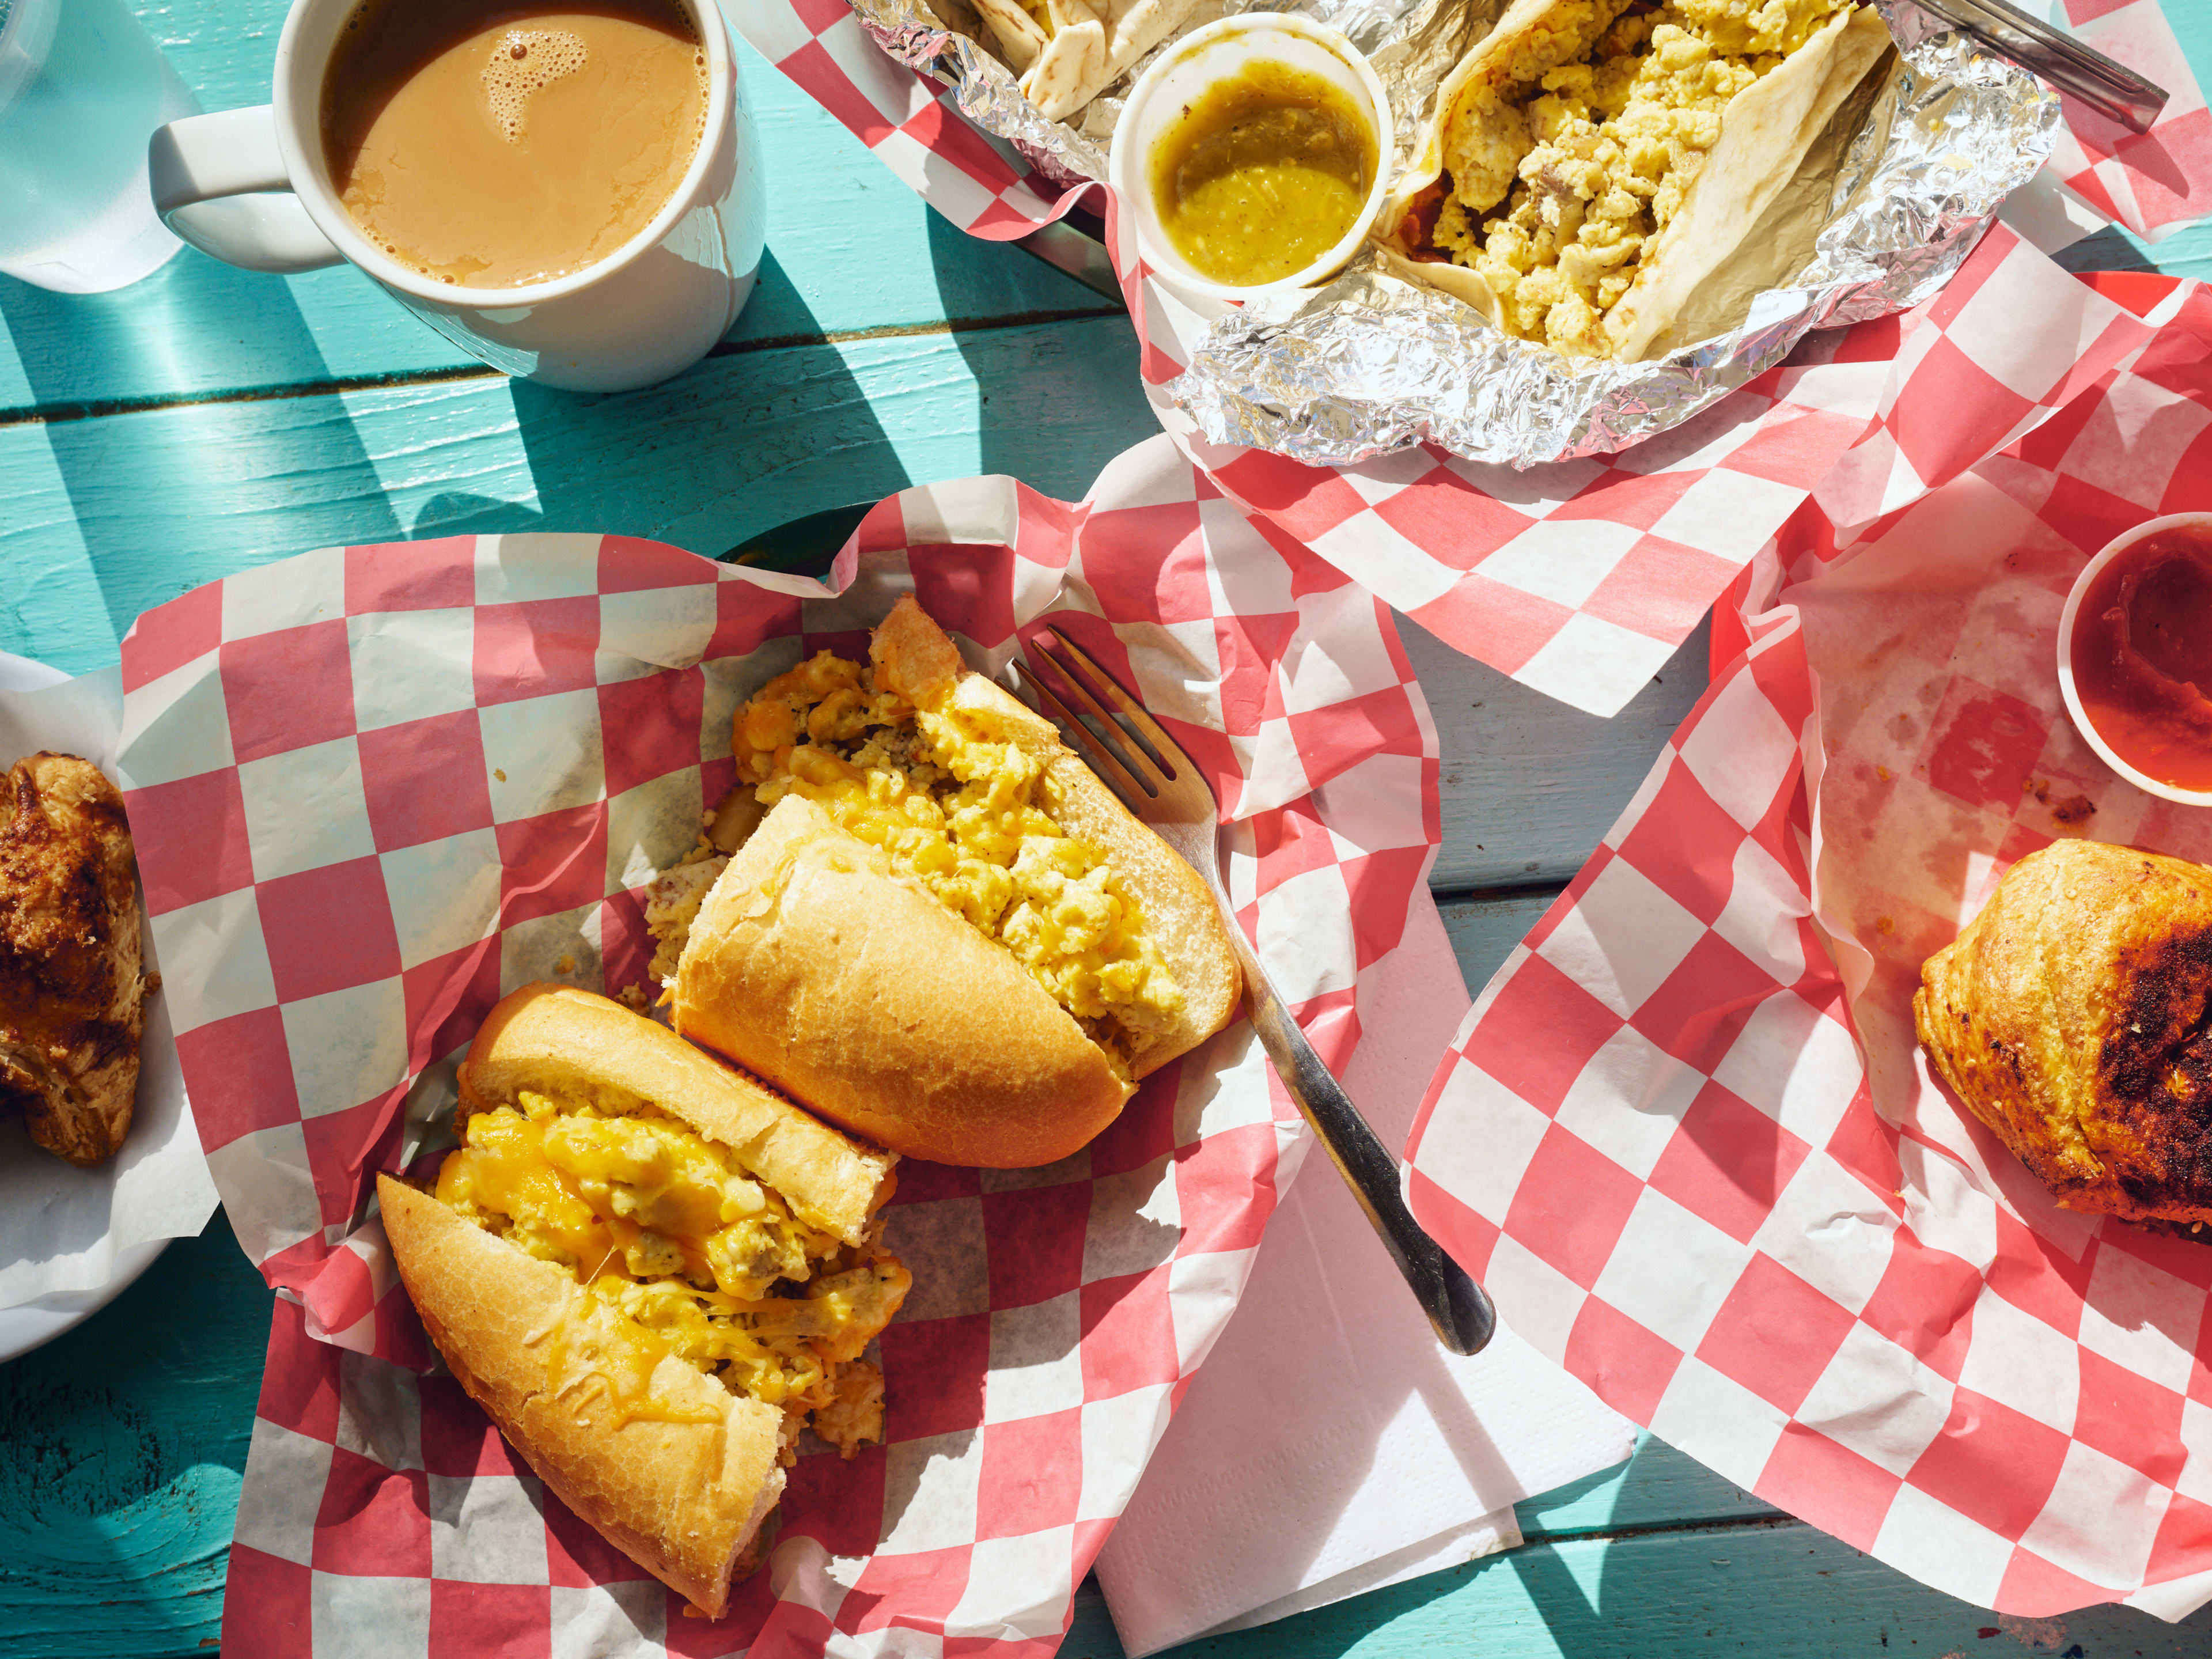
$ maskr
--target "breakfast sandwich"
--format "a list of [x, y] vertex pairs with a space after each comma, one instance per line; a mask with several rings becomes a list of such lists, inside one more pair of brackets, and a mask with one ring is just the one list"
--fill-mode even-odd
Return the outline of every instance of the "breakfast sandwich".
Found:
[[1635, 361], [1676, 344], [1668, 333], [1698, 288], [1744, 243], [1840, 106], [1888, 50], [1889, 35], [1873, 6], [1838, 0], [1518, 0], [1440, 84], [1420, 155], [1385, 203], [1374, 232], [1389, 268], [1467, 301], [1504, 331], [1572, 356]]
[[822, 653], [763, 687], [735, 714], [732, 736], [744, 798], [718, 811], [714, 842], [653, 884], [647, 911], [677, 1029], [761, 1075], [832, 1121], [912, 1157], [992, 1168], [1054, 1162], [1083, 1146], [1117, 1115], [1139, 1080], [1225, 1025], [1240, 1000], [1243, 979], [1220, 914], [1203, 879], [1129, 812], [1064, 744], [1053, 725], [963, 663], [945, 633], [907, 596], [875, 632], [866, 665]]
[[756, 1562], [800, 1436], [807, 1430], [848, 1457], [884, 1433], [884, 1377], [863, 1352], [901, 1306], [911, 1278], [881, 1243], [880, 1209], [895, 1188], [895, 1155], [859, 1144], [642, 1016], [577, 988], [541, 983], [516, 991], [492, 1010], [459, 1069], [459, 1146], [446, 1157], [429, 1190], [380, 1176], [379, 1206], [403, 1283], [451, 1371], [550, 1490], [612, 1542], [712, 1618], [726, 1609], [730, 1579]]

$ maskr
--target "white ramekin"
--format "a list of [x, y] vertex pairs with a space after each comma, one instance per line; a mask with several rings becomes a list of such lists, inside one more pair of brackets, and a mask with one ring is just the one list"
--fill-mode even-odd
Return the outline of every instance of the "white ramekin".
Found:
[[[1116, 124], [1109, 162], [1109, 183], [1133, 210], [1140, 258], [1171, 287], [1188, 294], [1237, 301], [1311, 287], [1334, 274], [1359, 248], [1385, 197], [1394, 149], [1393, 117], [1382, 84], [1365, 58], [1342, 33], [1297, 14], [1249, 13], [1220, 19], [1190, 33], [1158, 56], [1135, 84]], [[1307, 267], [1274, 283], [1239, 287], [1205, 278], [1176, 253], [1163, 232], [1152, 189], [1151, 167], [1157, 144], [1186, 106], [1212, 85], [1237, 76], [1256, 62], [1273, 62], [1324, 76], [1345, 92], [1369, 119], [1376, 141], [1376, 175], [1360, 214], [1344, 237]]]
[[2113, 539], [2087, 564], [2070, 590], [2061, 617], [2057, 651], [2058, 678], [2063, 702], [2075, 727], [2099, 757], [2123, 779], [2150, 794], [2185, 805], [2212, 806], [2212, 792], [2186, 790], [2147, 775], [2121, 759], [2095, 728], [2081, 705], [2073, 672], [2072, 645], [2076, 616], [2086, 592], [2098, 576], [2119, 556], [2155, 532], [2172, 528], [2192, 527], [2212, 535], [2212, 512], [2193, 512], [2166, 515], [2148, 520]]

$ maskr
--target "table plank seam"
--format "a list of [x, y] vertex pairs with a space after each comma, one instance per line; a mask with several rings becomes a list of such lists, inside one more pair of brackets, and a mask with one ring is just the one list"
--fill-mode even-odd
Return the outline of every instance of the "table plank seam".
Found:
[[[192, 394], [118, 398], [0, 408], [0, 428], [29, 425], [55, 425], [109, 416], [213, 405], [256, 403], [503, 378], [500, 372], [478, 363], [437, 368], [330, 378]], [[1125, 315], [1119, 307], [1091, 307], [1032, 311], [1003, 316], [947, 319], [941, 321], [855, 330], [787, 333], [760, 339], [720, 342], [708, 355], [711, 358], [902, 338], [981, 333]]]
[[1522, 1528], [1523, 1546], [1577, 1542], [1610, 1542], [1661, 1534], [1680, 1537], [1711, 1534], [1806, 1527], [1808, 1523], [1788, 1513], [1777, 1510], [1755, 1515], [1686, 1521], [1635, 1523], [1616, 1528], [1576, 1528], [1557, 1531]]
[[770, 349], [984, 331], [1127, 315], [1120, 307], [1085, 307], [1070, 308], [1043, 309], [999, 316], [946, 319], [936, 321], [814, 333], [797, 332], [759, 338], [718, 343], [707, 355], [712, 359]]
[[1431, 887], [1431, 898], [1437, 905], [1502, 902], [1534, 898], [1556, 896], [1569, 884], [1565, 880], [1547, 878], [1522, 883], [1468, 887]]

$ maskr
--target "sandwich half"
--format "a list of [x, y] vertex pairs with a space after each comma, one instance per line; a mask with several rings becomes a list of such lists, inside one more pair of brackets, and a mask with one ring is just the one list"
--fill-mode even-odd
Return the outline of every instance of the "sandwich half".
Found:
[[545, 1485], [619, 1548], [712, 1618], [726, 1610], [730, 1580], [757, 1560], [799, 1433], [808, 1428], [848, 1455], [882, 1435], [883, 1376], [861, 1352], [897, 1310], [911, 1280], [902, 1263], [880, 1248], [878, 1212], [894, 1187], [893, 1155], [860, 1145], [639, 1014], [574, 988], [534, 984], [503, 999], [486, 1021], [460, 1070], [460, 1139], [429, 1192], [380, 1176], [380, 1212], [403, 1282], [449, 1369]]
[[909, 596], [876, 629], [866, 665], [823, 652], [768, 684], [737, 712], [732, 732], [740, 778], [768, 814], [732, 855], [672, 872], [648, 904], [678, 1031], [726, 1054], [840, 1124], [906, 1154], [972, 1166], [1026, 1167], [1057, 1161], [1082, 1147], [1118, 1114], [1139, 1079], [1204, 1041], [1231, 1018], [1243, 990], [1237, 956], [1209, 888], [1066, 747], [1052, 724], [963, 664], [951, 642]]
[[1388, 268], [1464, 299], [1504, 331], [1573, 356], [1635, 361], [1680, 344], [1669, 332], [1698, 288], [1743, 244], [1838, 109], [1887, 52], [1890, 38], [1874, 7], [1841, 0], [1517, 0], [1441, 82], [1419, 157], [1387, 199], [1374, 231]]

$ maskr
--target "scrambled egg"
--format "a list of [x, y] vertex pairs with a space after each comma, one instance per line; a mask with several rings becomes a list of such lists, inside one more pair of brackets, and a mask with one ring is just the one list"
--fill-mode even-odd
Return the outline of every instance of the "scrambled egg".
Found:
[[647, 887], [645, 903], [646, 921], [656, 948], [647, 972], [654, 983], [665, 984], [673, 980], [689, 934], [706, 897], [728, 862], [727, 855], [716, 855], [710, 842], [703, 840], [678, 864], [657, 873]]
[[[984, 710], [915, 708], [892, 693], [874, 689], [874, 670], [824, 651], [763, 687], [734, 717], [733, 742], [741, 781], [754, 782], [764, 806], [795, 792], [817, 803], [843, 830], [888, 853], [896, 869], [918, 881], [947, 908], [1007, 948], [1103, 1048], [1121, 1057], [1182, 1010], [1185, 994], [1146, 931], [1143, 911], [1101, 852], [1061, 830], [1054, 817], [1059, 791], [1042, 763], [1023, 751]], [[681, 905], [661, 911], [673, 927]]]
[[1574, 0], [1487, 81], [1469, 88], [1444, 137], [1450, 191], [1436, 221], [1434, 246], [1481, 275], [1499, 300], [1501, 325], [1509, 332], [1574, 356], [1609, 356], [1622, 337], [1608, 315], [1639, 274], [1646, 245], [1668, 226], [1720, 136], [1723, 112], [1735, 96], [1776, 68], [1854, 0], [1674, 0], [1629, 11], [1620, 0]]
[[[881, 1371], [859, 1356], [896, 1310], [912, 1281], [904, 1266], [868, 1241], [855, 1249], [805, 1224], [776, 1194], [746, 1175], [730, 1152], [647, 1105], [623, 1113], [592, 1101], [522, 1091], [520, 1104], [471, 1115], [437, 1178], [437, 1198], [536, 1257], [570, 1269], [594, 1296], [635, 1321], [670, 1352], [718, 1376], [732, 1389], [785, 1409], [787, 1444], [806, 1423], [850, 1457], [862, 1442], [882, 1438]], [[624, 1393], [608, 1372], [610, 1392]]]

